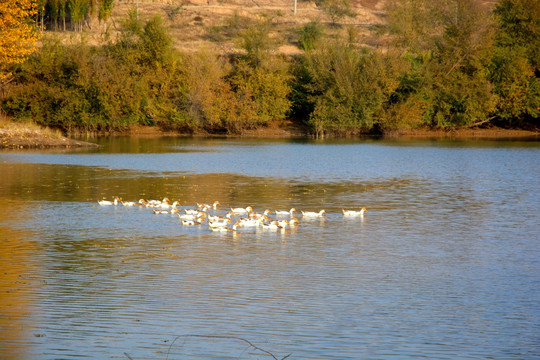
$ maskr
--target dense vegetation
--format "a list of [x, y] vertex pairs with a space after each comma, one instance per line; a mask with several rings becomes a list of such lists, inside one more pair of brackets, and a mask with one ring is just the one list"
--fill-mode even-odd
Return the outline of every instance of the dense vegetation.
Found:
[[67, 44], [49, 36], [44, 37], [42, 48], [24, 63], [12, 67], [13, 79], [3, 87], [0, 99], [3, 111], [16, 118], [27, 119], [69, 131], [84, 130], [93, 131], [119, 129], [134, 124], [158, 125], [182, 130], [233, 133], [266, 125], [273, 120], [291, 118], [321, 136], [381, 132], [424, 126], [443, 128], [467, 127], [492, 122], [507, 126], [537, 126], [540, 112], [540, 0], [500, 0], [493, 10], [485, 8], [477, 0], [393, 0], [388, 3], [388, 25], [379, 31], [389, 44], [382, 49], [359, 48], [350, 39], [325, 38], [325, 27], [316, 21], [306, 24], [295, 33], [305, 55], [286, 58], [275, 54], [276, 45], [269, 35], [273, 20], [266, 18], [234, 29], [242, 55], [222, 56], [210, 49], [202, 49], [194, 54], [182, 54], [174, 49], [164, 21], [158, 17], [141, 20], [133, 13], [123, 23], [120, 37], [93, 47], [82, 40]]

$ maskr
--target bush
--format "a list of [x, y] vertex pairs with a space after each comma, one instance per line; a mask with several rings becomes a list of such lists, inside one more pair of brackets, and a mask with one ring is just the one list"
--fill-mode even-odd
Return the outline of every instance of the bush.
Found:
[[320, 40], [324, 33], [323, 28], [319, 21], [315, 20], [316, 21], [311, 21], [303, 26], [298, 32], [299, 41], [300, 45], [300, 48], [306, 51], [309, 51], [314, 49], [318, 41]]
[[311, 80], [307, 87], [310, 91], [312, 100], [314, 104], [314, 110], [307, 122], [318, 136], [334, 133], [338, 134], [368, 132], [374, 128], [384, 106], [399, 84], [397, 75], [398, 67], [386, 56], [371, 52], [363, 53], [350, 47], [345, 44], [336, 42], [324, 46], [308, 54], [306, 66], [310, 74]]

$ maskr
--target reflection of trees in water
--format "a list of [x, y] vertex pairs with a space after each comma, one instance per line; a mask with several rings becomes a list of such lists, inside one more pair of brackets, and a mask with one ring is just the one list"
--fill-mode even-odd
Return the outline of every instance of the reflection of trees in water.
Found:
[[0, 213], [2, 217], [0, 227], [0, 262], [1, 266], [0, 279], [0, 337], [2, 344], [0, 348], [0, 358], [7, 359], [26, 359], [31, 349], [30, 344], [34, 336], [33, 332], [36, 326], [35, 321], [35, 304], [34, 293], [36, 285], [39, 263], [35, 262], [40, 258], [34, 256], [37, 252], [28, 230], [19, 228], [19, 219], [27, 219], [33, 215], [28, 213], [28, 209], [13, 201], [0, 201]]
[[393, 178], [375, 179], [357, 182], [353, 181], [318, 182], [315, 178], [310, 182], [268, 177], [253, 177], [227, 173], [195, 174], [145, 172], [130, 170], [119, 170], [97, 167], [70, 165], [32, 164], [17, 164], [5, 163], [0, 165], [2, 180], [0, 184], [0, 196], [15, 199], [38, 201], [72, 201], [95, 202], [103, 198], [112, 199], [113, 195], [121, 197], [126, 201], [137, 201], [141, 198], [148, 199], [161, 199], [166, 196], [172, 201], [179, 200], [182, 206], [191, 206], [200, 203], [211, 203], [218, 199], [224, 208], [249, 205], [255, 208], [288, 209], [292, 207], [301, 207], [305, 210], [323, 208], [332, 212], [340, 212], [342, 207], [352, 207], [363, 206], [389, 209], [403, 205], [403, 200], [412, 206], [422, 208], [441, 201], [441, 197], [450, 201], [459, 201], [474, 208], [483, 206], [471, 191], [468, 184], [461, 184], [459, 193], [452, 189], [445, 189], [424, 180], [409, 178]]
[[166, 196], [173, 201], [179, 199], [182, 205], [193, 205], [204, 202], [209, 203], [218, 200], [225, 206], [264, 206], [274, 206], [285, 207], [292, 206], [299, 201], [312, 201], [318, 206], [317, 202], [324, 204], [333, 192], [351, 191], [365, 191], [371, 187], [367, 185], [344, 184], [295, 183], [285, 179], [275, 178], [251, 177], [233, 174], [194, 174], [162, 173], [143, 172], [71, 165], [29, 164], [1, 164], [2, 180], [0, 187], [0, 195], [24, 200], [67, 201], [96, 201], [104, 197], [111, 199], [114, 196], [119, 196], [128, 201], [143, 199], [160, 199]]

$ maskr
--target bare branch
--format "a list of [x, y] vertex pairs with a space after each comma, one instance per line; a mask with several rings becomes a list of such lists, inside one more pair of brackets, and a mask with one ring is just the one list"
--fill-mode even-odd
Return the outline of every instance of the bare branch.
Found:
[[[266, 354], [270, 356], [276, 360], [283, 360], [287, 358], [293, 354], [287, 355], [281, 359], [278, 359], [275, 355], [268, 351], [259, 347], [248, 340], [244, 338], [234, 336], [218, 335], [207, 335], [189, 334], [180, 335], [176, 336], [169, 346], [167, 353], [166, 359], [168, 359], [170, 351], [173, 345], [178, 339], [182, 338], [186, 338], [190, 337], [195, 338], [220, 339], [224, 339], [237, 340], [244, 342], [254, 349]], [[124, 354], [129, 357], [126, 353]]]

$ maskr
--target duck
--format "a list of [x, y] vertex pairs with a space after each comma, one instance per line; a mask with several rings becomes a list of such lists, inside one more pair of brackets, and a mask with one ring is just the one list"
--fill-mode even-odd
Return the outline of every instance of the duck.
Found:
[[253, 219], [258, 219], [262, 218], [271, 214], [271, 210], [267, 209], [263, 212], [265, 213], [259, 213], [253, 212], [249, 213], [249, 217]]
[[299, 226], [299, 220], [295, 217], [293, 217], [289, 222], [289, 226], [291, 227], [295, 227]]
[[174, 201], [171, 205], [169, 202], [163, 202], [158, 206], [156, 207], [159, 207], [163, 209], [174, 208], [178, 205], [179, 205], [179, 203], [178, 201]]
[[210, 228], [226, 227], [227, 225], [231, 223], [231, 220], [229, 219], [222, 221], [209, 221], [208, 224]]
[[141, 200], [137, 201], [139, 202], [125, 202], [123, 201], [121, 202], [123, 206], [129, 207], [136, 206], [140, 206], [141, 202], [140, 202]]
[[364, 207], [362, 207], [361, 210], [357, 211], [353, 210], [346, 210], [342, 209], [342, 212], [344, 216], [352, 216], [350, 217], [357, 216], [363, 216], [365, 212], [369, 211]]
[[173, 214], [173, 212], [169, 210], [159, 209], [155, 209], [154, 208], [153, 213], [157, 215], [162, 214]]
[[282, 228], [286, 228], [290, 227], [290, 224], [288, 220], [275, 220], [270, 223], [272, 224], [277, 225], [281, 227]]
[[289, 211], [283, 210], [276, 210], [275, 213], [277, 215], [290, 215], [292, 217], [296, 210], [295, 208], [291, 208]]
[[182, 220], [182, 225], [189, 226], [201, 225], [201, 223], [200, 221], [192, 220]]
[[179, 219], [184, 220], [190, 220], [201, 219], [206, 217], [206, 213], [200, 212], [201, 213], [191, 214], [179, 214]]
[[146, 206], [149, 207], [158, 207], [162, 205], [164, 203], [169, 204], [170, 202], [170, 200], [166, 197], [165, 197], [161, 200], [150, 200], [146, 201]]
[[261, 217], [261, 219], [259, 219], [242, 218], [236, 223], [239, 224], [246, 227], [255, 227], [259, 226], [262, 222], [263, 221]]
[[114, 205], [118, 205], [120, 198], [116, 197], [115, 196], [113, 201], [103, 200], [105, 199], [98, 201], [98, 203], [99, 205], [104, 206]]
[[248, 214], [253, 212], [253, 208], [250, 206], [245, 207], [247, 208], [231, 208], [231, 212], [235, 215], [244, 214]]
[[267, 230], [279, 230], [283, 228], [283, 227], [273, 222], [271, 223], [262, 223], [261, 228]]
[[209, 229], [215, 232], [227, 232], [231, 231], [236, 233], [236, 232], [240, 226], [235, 224], [232, 228], [225, 226], [219, 226], [211, 228]]
[[232, 215], [230, 212], [228, 213], [227, 213], [225, 217], [216, 215], [209, 215], [208, 218], [209, 221], [218, 222], [223, 222], [229, 219], [231, 219]]
[[210, 227], [210, 230], [214, 232], [226, 232], [230, 230], [230, 229], [224, 226], [218, 226], [214, 227]]
[[191, 215], [195, 215], [200, 213], [202, 211], [198, 209], [184, 209], [185, 214]]
[[220, 204], [220, 202], [218, 201], [214, 201], [212, 205], [206, 204], [201, 204], [197, 203], [197, 207], [202, 210], [205, 211], [207, 211], [211, 209], [217, 210], [219, 208]]
[[321, 217], [326, 216], [326, 212], [324, 209], [317, 212], [313, 212], [305, 211], [307, 212], [301, 211], [304, 218], [305, 217]]

